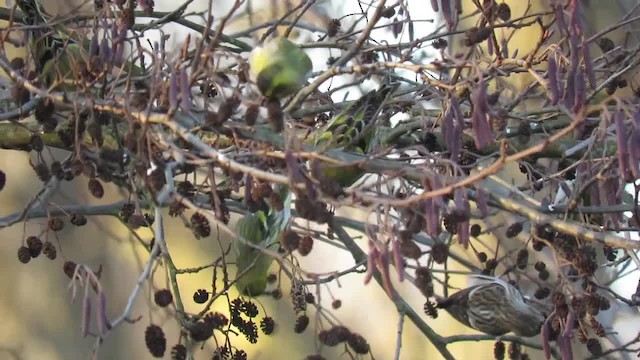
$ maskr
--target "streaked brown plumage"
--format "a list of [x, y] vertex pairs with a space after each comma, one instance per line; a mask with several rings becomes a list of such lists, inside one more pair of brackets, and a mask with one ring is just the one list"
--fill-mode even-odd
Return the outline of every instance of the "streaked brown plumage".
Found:
[[445, 299], [439, 299], [438, 307], [444, 309], [458, 321], [481, 332], [497, 336], [510, 332], [520, 336], [532, 337], [540, 333], [541, 326], [545, 319], [541, 311], [534, 305], [526, 301], [518, 289], [499, 279], [492, 278], [490, 283], [470, 287], [457, 292]]

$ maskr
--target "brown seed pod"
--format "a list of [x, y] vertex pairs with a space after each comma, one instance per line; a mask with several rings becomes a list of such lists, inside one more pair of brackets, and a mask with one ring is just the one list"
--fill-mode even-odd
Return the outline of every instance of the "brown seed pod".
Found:
[[301, 256], [307, 256], [312, 250], [314, 242], [313, 238], [310, 236], [305, 236], [301, 238], [297, 248], [298, 252]]
[[284, 115], [280, 101], [277, 99], [268, 99], [266, 105], [268, 120], [272, 127], [274, 131], [279, 132], [283, 131], [284, 127]]
[[417, 267], [415, 273], [416, 273], [415, 280], [415, 285], [421, 292], [424, 296], [428, 298], [434, 296], [434, 290], [431, 273], [429, 269], [425, 267]]
[[157, 305], [161, 307], [165, 307], [169, 305], [173, 302], [173, 297], [171, 291], [168, 289], [163, 289], [156, 291], [154, 295], [154, 300]]
[[101, 199], [104, 195], [104, 189], [102, 185], [99, 180], [93, 178], [89, 180], [88, 184], [88, 188], [91, 194], [95, 197]]
[[331, 19], [328, 25], [327, 30], [327, 36], [329, 37], [335, 37], [341, 28], [341, 24], [339, 19], [335, 19]]
[[448, 246], [444, 243], [440, 242], [438, 242], [433, 245], [431, 249], [431, 253], [433, 258], [436, 263], [441, 264], [445, 263], [447, 259], [449, 254], [449, 250]]
[[53, 231], [59, 231], [63, 229], [64, 227], [64, 222], [61, 218], [53, 217], [48, 220], [48, 228]]
[[145, 333], [145, 343], [149, 351], [153, 356], [158, 358], [163, 357], [166, 350], [166, 340], [164, 332], [161, 327], [151, 324], [146, 328]]
[[304, 332], [308, 326], [310, 321], [309, 317], [306, 315], [300, 315], [296, 320], [295, 326], [294, 328], [294, 332], [299, 334], [300, 333]]
[[280, 238], [280, 243], [281, 247], [285, 249], [288, 252], [292, 252], [297, 249], [301, 239], [299, 235], [293, 230], [287, 229], [281, 233]]
[[31, 259], [30, 250], [28, 247], [22, 246], [18, 249], [17, 255], [20, 262], [24, 264], [28, 263]]
[[26, 241], [29, 252], [32, 258], [35, 258], [39, 256], [42, 251], [43, 247], [43, 243], [42, 242], [38, 237], [34, 236], [29, 236]]
[[57, 251], [55, 247], [51, 242], [48, 241], [43, 244], [43, 248], [42, 252], [45, 256], [51, 260], [55, 260], [57, 256]]

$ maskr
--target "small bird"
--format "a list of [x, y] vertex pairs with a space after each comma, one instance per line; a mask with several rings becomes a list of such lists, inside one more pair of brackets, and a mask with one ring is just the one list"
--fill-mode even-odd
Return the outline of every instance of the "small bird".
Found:
[[34, 27], [29, 33], [29, 47], [32, 53], [38, 73], [42, 73], [46, 63], [54, 57], [56, 52], [63, 46], [63, 40], [59, 38], [57, 33], [49, 31], [47, 23], [47, 18], [45, 15], [39, 0], [17, 0], [16, 4], [22, 13], [22, 22], [26, 25]]
[[[348, 106], [321, 128], [310, 134], [305, 142], [314, 145], [320, 151], [331, 149], [341, 149], [351, 152], [368, 154], [376, 146], [375, 135], [381, 129], [376, 119], [392, 97], [395, 90], [399, 87], [399, 83], [385, 83], [378, 89], [369, 92]], [[349, 186], [356, 182], [364, 174], [363, 170], [321, 164], [322, 175], [335, 180], [342, 186]]]
[[252, 79], [257, 85], [263, 95], [268, 98], [275, 99], [280, 99], [293, 94], [301, 89], [306, 83], [312, 71], [312, 63], [306, 52], [284, 37], [278, 37], [269, 40], [261, 46], [255, 48], [250, 54], [249, 59], [250, 71]]
[[[247, 214], [236, 222], [236, 233], [248, 242], [234, 238], [232, 246], [236, 256], [236, 287], [243, 295], [255, 297], [264, 294], [267, 284], [268, 272], [274, 260], [273, 257], [258, 249], [265, 249], [273, 252], [277, 251], [280, 235], [288, 226], [291, 215], [291, 192], [284, 186], [276, 186], [275, 190], [283, 201], [283, 207], [280, 211], [269, 205], [267, 212], [261, 210]], [[259, 248], [251, 247], [247, 242], [254, 244]]]
[[[115, 51], [115, 39], [108, 40], [98, 38], [98, 30], [94, 29], [92, 38], [82, 36], [75, 30], [56, 21], [52, 21], [53, 17], [45, 12], [43, 5], [44, 0], [16, 0], [16, 4], [22, 13], [22, 22], [29, 26], [28, 35], [29, 41], [28, 46], [41, 84], [48, 87], [56, 82], [60, 82], [63, 89], [71, 90], [75, 89], [75, 84], [89, 74], [93, 76], [100, 74], [105, 70], [113, 68], [114, 64], [118, 65], [118, 72], [123, 71], [142, 76], [143, 70], [130, 61], [121, 59], [122, 51]], [[118, 48], [122, 50], [124, 45], [119, 43]]]
[[467, 326], [490, 335], [499, 336], [511, 332], [519, 336], [531, 337], [539, 334], [546, 316], [533, 304], [528, 302], [516, 288], [503, 280], [495, 278], [481, 277], [485, 279], [491, 279], [490, 283], [472, 286], [455, 293], [447, 298], [437, 300], [437, 307], [444, 309], [457, 320]]

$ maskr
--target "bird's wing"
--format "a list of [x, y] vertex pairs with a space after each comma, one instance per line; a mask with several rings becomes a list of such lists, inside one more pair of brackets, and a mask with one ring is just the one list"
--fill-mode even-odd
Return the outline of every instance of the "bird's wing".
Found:
[[315, 144], [327, 148], [347, 147], [358, 143], [366, 139], [375, 127], [377, 117], [393, 93], [398, 87], [399, 83], [388, 83], [383, 85], [380, 89], [373, 90], [363, 96], [358, 100], [344, 109], [321, 129], [318, 132], [314, 139]]

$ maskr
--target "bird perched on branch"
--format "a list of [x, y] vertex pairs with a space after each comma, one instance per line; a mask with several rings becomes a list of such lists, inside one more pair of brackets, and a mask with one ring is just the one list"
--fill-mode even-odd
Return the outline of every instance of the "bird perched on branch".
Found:
[[[394, 92], [398, 87], [400, 83], [385, 83], [378, 89], [371, 91], [344, 109], [324, 126], [308, 136], [306, 143], [314, 145], [320, 151], [331, 149], [342, 149], [350, 152], [366, 154], [372, 152], [379, 142], [378, 137], [380, 133], [380, 124], [377, 120], [379, 115], [392, 98]], [[361, 169], [353, 168], [347, 168], [343, 166], [335, 166], [324, 163], [320, 165], [321, 175], [335, 180], [342, 186], [349, 186], [356, 182], [364, 173]]]
[[249, 57], [250, 72], [253, 79], [264, 96], [273, 99], [279, 99], [293, 94], [301, 89], [306, 83], [312, 70], [312, 63], [310, 59], [304, 51], [287, 39], [283, 37], [277, 37], [266, 42], [261, 46], [255, 48], [251, 53]]
[[488, 334], [498, 336], [511, 332], [519, 336], [533, 337], [540, 333], [541, 326], [545, 320], [545, 316], [536, 306], [525, 299], [517, 288], [502, 280], [495, 278], [481, 277], [490, 281], [489, 283], [469, 287], [455, 293], [447, 298], [438, 299], [437, 307], [444, 309], [457, 320], [469, 327]]
[[[273, 252], [277, 250], [281, 233], [287, 228], [291, 215], [291, 194], [286, 186], [278, 187], [277, 192], [283, 201], [283, 206], [280, 211], [269, 205], [267, 213], [261, 210], [254, 213], [248, 213], [236, 222], [236, 233], [243, 238], [246, 242], [241, 239], [234, 239], [233, 248], [236, 255], [237, 279], [235, 285], [241, 294], [249, 296], [258, 296], [264, 293], [266, 288], [268, 272], [274, 260], [272, 256], [261, 250], [267, 250]], [[256, 246], [250, 246], [247, 241]]]
[[[32, 28], [29, 32], [29, 48], [32, 52], [32, 55], [35, 62], [36, 69], [40, 74], [44, 71], [47, 64], [64, 48], [66, 43], [77, 47], [76, 41], [61, 31], [53, 31], [50, 27], [48, 20], [50, 17], [46, 14], [40, 1], [36, 0], [16, 0], [16, 4], [22, 13], [22, 22]], [[76, 52], [73, 47], [68, 51]]]
[[142, 69], [129, 61], [122, 61], [123, 44], [120, 39], [99, 39], [97, 28], [93, 28], [93, 38], [82, 37], [79, 32], [52, 21], [52, 16], [46, 13], [40, 0], [16, 0], [16, 4], [22, 13], [22, 22], [30, 27], [28, 44], [31, 56], [35, 64], [35, 69], [43, 85], [50, 86], [57, 81], [66, 84], [64, 88], [73, 89], [75, 83], [85, 77], [89, 78], [103, 74], [115, 65], [121, 70], [135, 74], [142, 75]]

